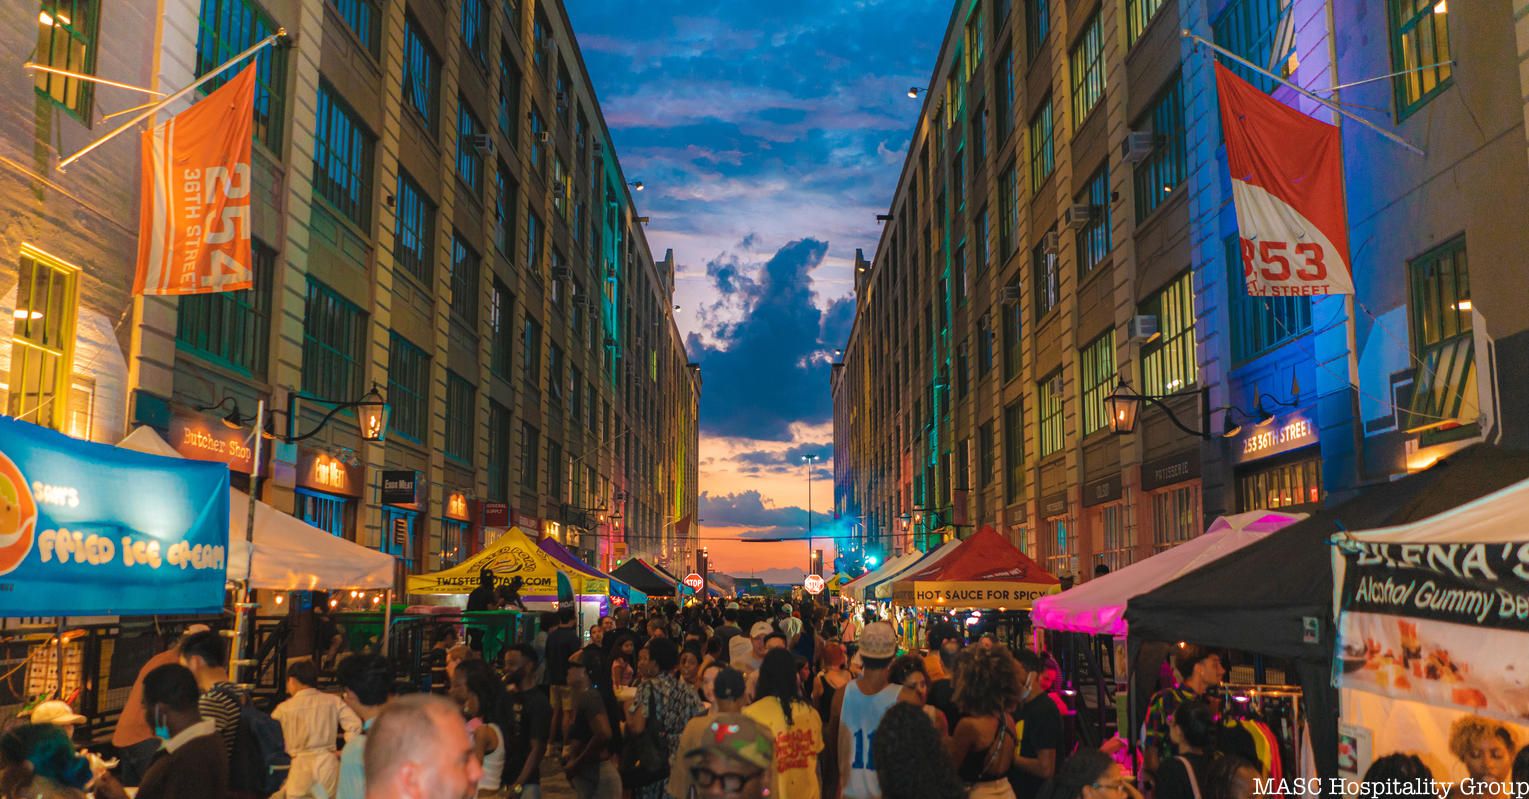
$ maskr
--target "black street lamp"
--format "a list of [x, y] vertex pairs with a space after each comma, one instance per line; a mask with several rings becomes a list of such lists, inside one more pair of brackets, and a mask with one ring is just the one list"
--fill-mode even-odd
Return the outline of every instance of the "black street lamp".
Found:
[[[1133, 433], [1139, 416], [1140, 407], [1143, 402], [1160, 407], [1172, 424], [1189, 435], [1208, 440], [1212, 438], [1209, 420], [1208, 388], [1160, 396], [1154, 396], [1137, 393], [1122, 379], [1104, 400], [1110, 431], [1115, 434]], [[1162, 401], [1170, 398], [1199, 395], [1201, 400], [1202, 426], [1200, 430], [1193, 429], [1181, 422], [1170, 406]]]

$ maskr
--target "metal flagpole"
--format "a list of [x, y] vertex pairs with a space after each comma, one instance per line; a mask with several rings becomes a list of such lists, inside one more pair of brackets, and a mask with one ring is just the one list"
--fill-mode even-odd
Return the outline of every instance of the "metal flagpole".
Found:
[[1291, 88], [1303, 96], [1373, 131], [1420, 156], [1426, 155], [1425, 151], [1408, 142], [1397, 134], [1382, 128], [1374, 123], [1343, 108], [1335, 102], [1324, 98], [1307, 89], [1296, 84], [1186, 29], [1182, 29], [1181, 36], [1208, 47], [1218, 53], [1283, 85]]
[[69, 78], [142, 93], [164, 98], [165, 93], [155, 90], [103, 78], [85, 73], [62, 69], [33, 62], [27, 62], [22, 65], [23, 69], [34, 70], [62, 76]]
[[56, 168], [60, 172], [65, 171], [69, 165], [176, 101], [184, 97], [205, 83], [218, 76], [232, 66], [253, 56], [263, 49], [286, 37], [285, 27], [280, 29], [201, 76], [190, 84], [149, 106], [118, 127], [112, 130], [75, 153], [60, 161]]

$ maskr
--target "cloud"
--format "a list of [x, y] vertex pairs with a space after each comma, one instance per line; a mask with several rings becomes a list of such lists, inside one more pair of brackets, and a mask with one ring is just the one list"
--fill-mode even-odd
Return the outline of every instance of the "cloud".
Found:
[[746, 527], [760, 529], [787, 529], [795, 531], [805, 530], [806, 512], [803, 508], [792, 506], [778, 507], [766, 501], [758, 490], [745, 490], [735, 493], [713, 495], [708, 492], [701, 492], [699, 499], [699, 515], [707, 526], [730, 527]]
[[[816, 456], [819, 464], [832, 462], [832, 445], [828, 443], [814, 443], [810, 442], [795, 445], [781, 450], [757, 450], [741, 452], [735, 456], [735, 461], [748, 467], [756, 467], [779, 473], [790, 472], [803, 473], [803, 456]], [[823, 468], [814, 468], [814, 479], [822, 475]]]

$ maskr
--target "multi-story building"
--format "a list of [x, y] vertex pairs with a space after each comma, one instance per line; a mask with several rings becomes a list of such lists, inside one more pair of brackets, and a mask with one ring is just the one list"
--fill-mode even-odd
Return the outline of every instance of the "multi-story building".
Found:
[[[33, 387], [11, 396], [8, 412], [101, 441], [116, 441], [132, 425], [151, 424], [186, 454], [227, 459], [241, 488], [257, 464], [241, 442], [263, 400], [274, 439], [258, 465], [263, 498], [323, 529], [398, 556], [401, 571], [433, 570], [460, 561], [509, 523], [556, 538], [601, 566], [626, 553], [681, 563], [694, 552], [699, 372], [688, 364], [673, 314], [674, 260], [652, 257], [564, 7], [558, 2], [405, 2], [401, 0], [171, 0], [154, 15], [120, 0], [42, 0], [42, 15], [11, 25], [15, 53], [161, 92], [179, 89], [278, 29], [288, 38], [257, 55], [252, 226], [256, 267], [254, 290], [175, 299], [130, 296], [137, 236], [137, 134], [121, 136], [60, 175], [49, 164], [116, 125], [105, 114], [141, 103], [141, 95], [117, 88], [31, 76], [8, 91], [6, 153], [8, 284], [17, 319], [41, 320], [11, 334], [10, 385]], [[384, 441], [362, 439], [351, 404], [376, 389], [391, 408]], [[414, 474], [414, 502], [382, 502], [383, 471]]]
[[[1525, 324], [1517, 255], [1526, 231], [1503, 221], [1529, 207], [1521, 83], [1508, 10], [1479, 5], [1387, 1], [1382, 15], [1341, 0], [1132, 0], [1102, 2], [994, 1], [958, 5], [946, 33], [875, 256], [857, 263], [857, 315], [841, 364], [834, 369], [837, 511], [862, 523], [870, 553], [904, 551], [992, 523], [1057, 574], [1085, 578], [1100, 564], [1118, 566], [1196, 535], [1215, 514], [1315, 504], [1327, 495], [1425, 467], [1453, 449], [1481, 439], [1516, 441], [1522, 434], [1500, 409], [1520, 392]], [[1181, 35], [1185, 29], [1340, 103], [1427, 151], [1419, 157], [1353, 121], [1342, 120], [1355, 297], [1249, 298], [1239, 279], [1240, 260], [1209, 48]], [[1149, 396], [1132, 435], [1113, 434], [1105, 400], [1115, 389]], [[1336, 116], [1271, 78], [1238, 67], [1279, 99], [1336, 122]], [[1471, 302], [1470, 282], [1504, 289]]]

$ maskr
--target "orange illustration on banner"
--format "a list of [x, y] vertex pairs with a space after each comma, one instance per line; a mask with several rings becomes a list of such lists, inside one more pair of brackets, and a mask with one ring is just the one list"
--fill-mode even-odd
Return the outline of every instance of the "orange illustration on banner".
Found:
[[253, 287], [251, 236], [251, 155], [255, 70], [253, 64], [187, 110], [143, 133], [143, 171], [139, 257], [134, 293], [142, 295], [182, 295], [241, 290]]
[[1215, 69], [1246, 287], [1249, 296], [1303, 296], [1354, 293], [1349, 258], [1340, 133], [1337, 127], [1310, 117], [1268, 95], [1217, 63]]

